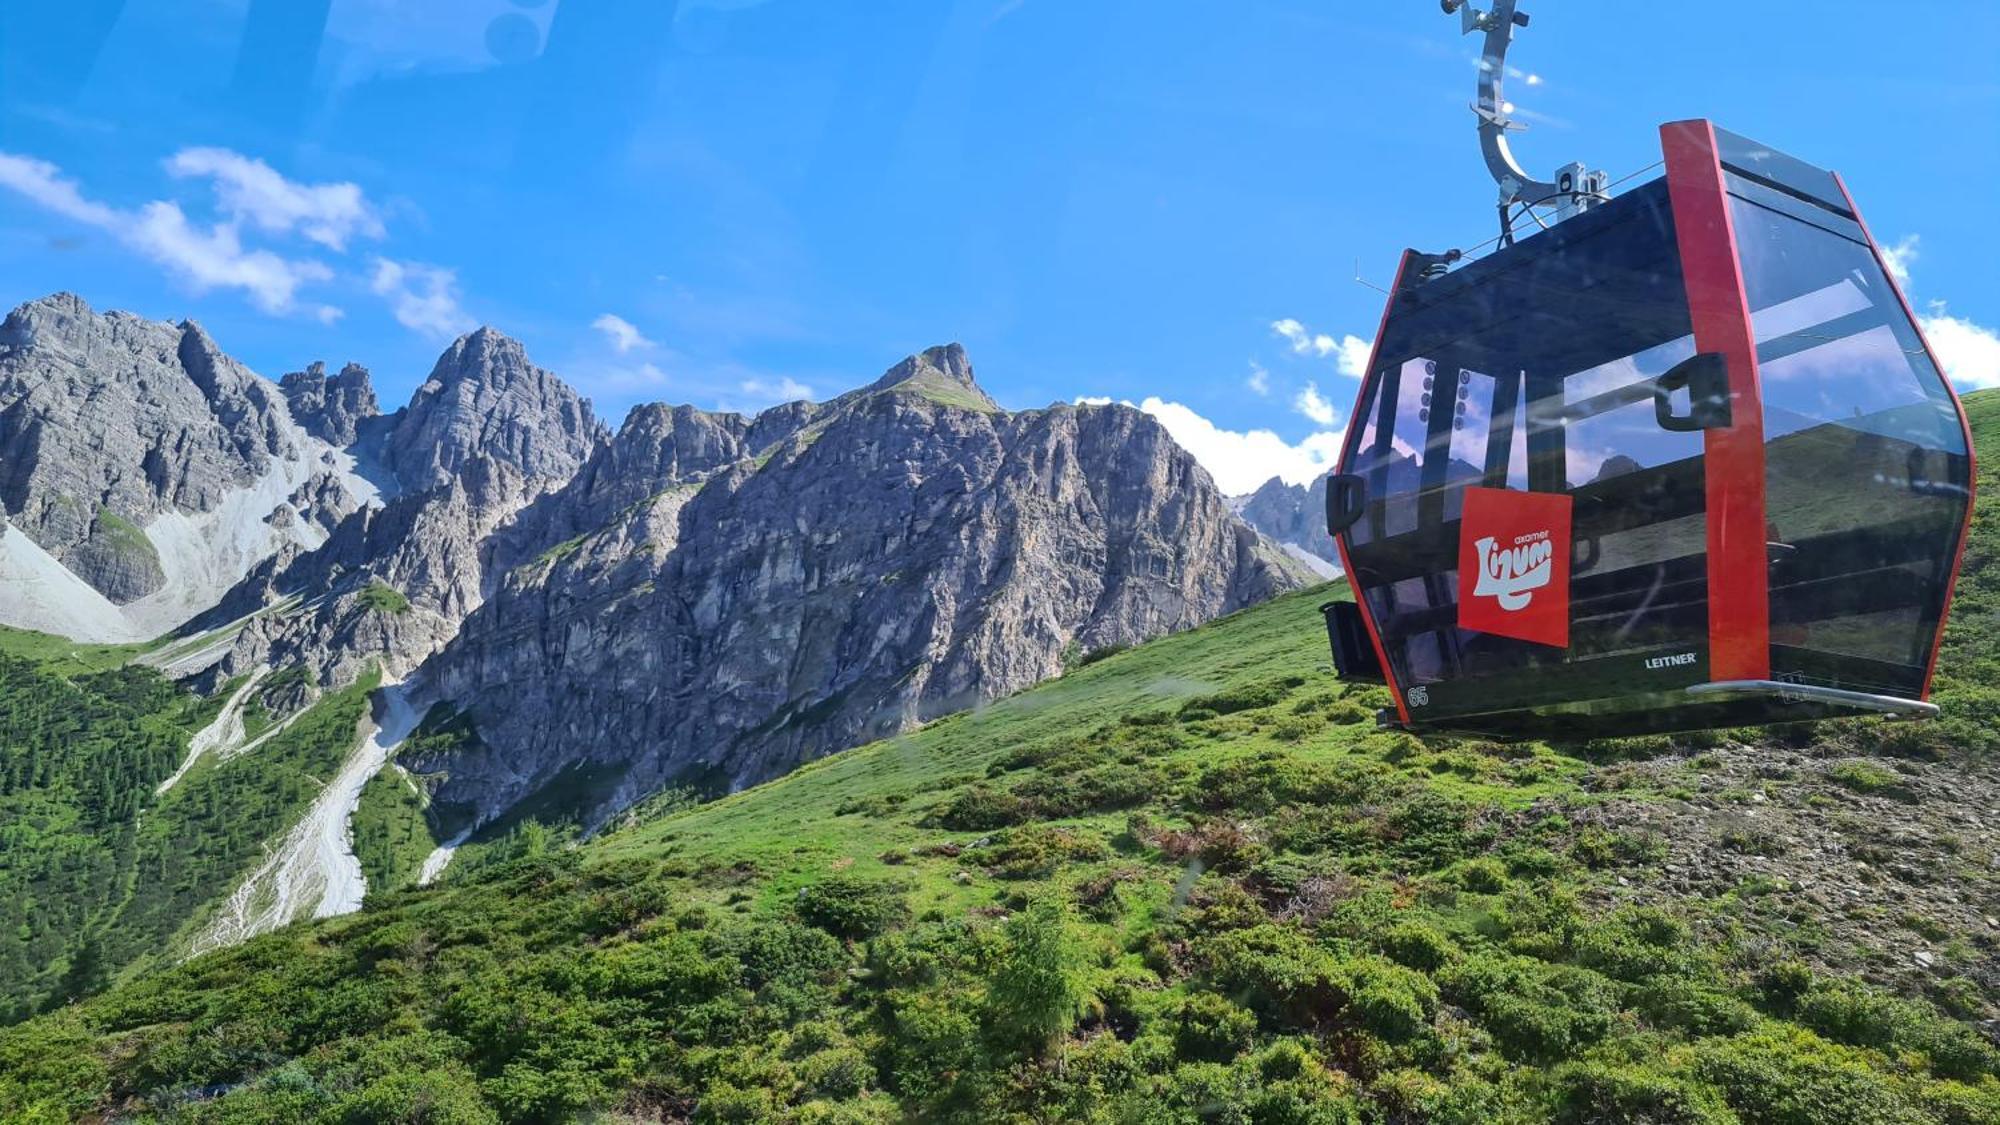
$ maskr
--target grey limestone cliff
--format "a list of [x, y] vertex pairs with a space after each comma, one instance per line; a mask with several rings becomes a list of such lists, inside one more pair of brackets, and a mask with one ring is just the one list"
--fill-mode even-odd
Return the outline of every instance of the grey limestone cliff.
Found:
[[315, 361], [303, 371], [288, 373], [280, 381], [280, 388], [288, 401], [292, 417], [309, 433], [334, 446], [344, 448], [356, 442], [360, 425], [380, 413], [368, 369], [350, 362], [336, 374], [328, 376], [323, 363]]
[[1325, 508], [1327, 480], [1323, 475], [1314, 479], [1310, 486], [1288, 484], [1276, 476], [1238, 503], [1238, 511], [1246, 523], [1303, 559], [1307, 556], [1317, 572], [1327, 575], [1335, 573], [1339, 565], [1338, 549], [1326, 526]]
[[1308, 579], [1231, 514], [1206, 473], [1147, 415], [1119, 406], [1002, 412], [973, 380], [962, 350], [953, 345], [911, 357], [875, 384], [810, 411], [789, 410], [761, 447], [757, 421], [681, 409], [640, 409], [569, 486], [544, 500], [601, 523], [519, 562], [425, 671], [440, 694], [470, 713], [484, 745], [451, 758], [407, 763], [442, 778], [437, 800], [471, 819], [489, 818], [570, 770], [596, 780], [580, 811], [591, 819], [669, 783], [720, 791], [755, 783], [828, 753], [1059, 675], [1068, 657], [1193, 626]]
[[0, 539], [0, 566], [11, 584], [0, 622], [59, 630], [90, 639], [133, 639], [183, 621], [256, 560], [313, 534], [296, 525], [267, 522], [276, 507], [317, 473], [332, 471], [321, 459], [332, 451], [293, 424], [280, 389], [227, 356], [197, 324], [156, 322], [123, 312], [96, 313], [74, 294], [60, 293], [16, 307], [0, 325], [0, 506], [15, 531]]
[[428, 379], [418, 388], [409, 404], [393, 417], [381, 438], [380, 458], [404, 489], [419, 491], [447, 483], [470, 459], [484, 455], [515, 465], [530, 478], [557, 483], [571, 477], [608, 434], [586, 400], [554, 374], [532, 363], [519, 342], [489, 327], [459, 338], [441, 355]]
[[[448, 347], [407, 406], [393, 415], [358, 427], [373, 459], [392, 468], [402, 490], [379, 506], [358, 507], [335, 524], [318, 548], [273, 559], [247, 577], [203, 623], [214, 624], [244, 615], [282, 598], [296, 598], [294, 609], [261, 615], [246, 625], [212, 675], [223, 678], [264, 666], [307, 666], [318, 684], [337, 687], [352, 682], [374, 664], [396, 678], [411, 672], [455, 634], [460, 622], [481, 603], [492, 582], [490, 563], [520, 510], [538, 496], [564, 485], [608, 440], [587, 402], [558, 378], [530, 361], [520, 342], [484, 327]], [[316, 399], [309, 371], [292, 385]]]

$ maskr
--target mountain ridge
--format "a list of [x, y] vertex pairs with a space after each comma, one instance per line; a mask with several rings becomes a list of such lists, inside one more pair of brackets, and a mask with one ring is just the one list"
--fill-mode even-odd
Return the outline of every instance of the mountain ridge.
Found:
[[[196, 324], [162, 325], [58, 295], [18, 309], [0, 352], [0, 377], [51, 402], [49, 461], [33, 443], [0, 451], [0, 474], [39, 498], [36, 471], [100, 472], [72, 431], [87, 424], [69, 389], [100, 386], [138, 401], [156, 384], [178, 395], [160, 416], [199, 419], [214, 454], [162, 479], [195, 481], [214, 515], [157, 512], [180, 494], [158, 488], [72, 532], [68, 553], [102, 587], [141, 584], [188, 571], [202, 550], [213, 563], [207, 585], [176, 602], [170, 635], [140, 628], [33, 539], [39, 508], [13, 503], [0, 539], [0, 578], [27, 575], [0, 599], [0, 622], [42, 628], [104, 618], [91, 639], [146, 642], [138, 659], [192, 682], [220, 707], [181, 769], [252, 770], [273, 735], [319, 725], [325, 707], [351, 705], [356, 685], [393, 684], [397, 700], [460, 721], [475, 735], [449, 754], [433, 739], [408, 757], [430, 835], [439, 842], [537, 810], [594, 826], [666, 786], [717, 793], [752, 784], [830, 752], [1053, 677], [1084, 654], [1183, 629], [1308, 581], [1308, 575], [1233, 516], [1205, 472], [1147, 415], [1115, 409], [1003, 411], [980, 386], [961, 345], [928, 347], [829, 402], [786, 402], [749, 416], [660, 404], [636, 405], [614, 433], [581, 394], [490, 325], [454, 340], [404, 405], [385, 414], [365, 366], [310, 364], [272, 384], [229, 358]], [[116, 445], [125, 460], [148, 463], [164, 422]], [[237, 938], [286, 918], [250, 910]], [[293, 888], [278, 901], [310, 910], [311, 888]], [[260, 898], [270, 889], [245, 883], [236, 897]], [[313, 816], [355, 815], [318, 802]]]

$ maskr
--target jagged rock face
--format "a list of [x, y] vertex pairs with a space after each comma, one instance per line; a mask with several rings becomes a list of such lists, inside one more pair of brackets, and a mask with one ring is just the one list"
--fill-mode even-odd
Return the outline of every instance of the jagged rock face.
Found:
[[531, 363], [520, 343], [490, 328], [481, 328], [453, 343], [439, 359], [428, 379], [383, 434], [380, 456], [405, 490], [420, 491], [445, 484], [469, 461], [482, 455], [520, 467], [528, 477], [553, 483], [569, 479], [608, 435], [587, 402], [554, 374]]
[[804, 427], [822, 408], [806, 402], [774, 407], [750, 419], [736, 413], [711, 413], [689, 406], [650, 404], [634, 407], [614, 438], [599, 450], [563, 488], [536, 501], [506, 535], [496, 554], [507, 566], [603, 526], [675, 485], [701, 481], [721, 468], [743, 461]]
[[1324, 475], [1314, 478], [1310, 486], [1292, 485], [1275, 476], [1241, 502], [1239, 513], [1249, 526], [1298, 554], [1308, 554], [1324, 566], [1315, 568], [1324, 574], [1333, 574], [1339, 565], [1338, 549], [1331, 535], [1327, 533], [1325, 510], [1327, 479]]
[[377, 508], [362, 508], [342, 523], [321, 547], [264, 569], [247, 582], [240, 601], [219, 615], [225, 617], [292, 593], [304, 598], [298, 611], [261, 616], [246, 625], [218, 669], [218, 680], [262, 666], [308, 666], [319, 684], [338, 688], [354, 681], [376, 663], [392, 678], [402, 678], [440, 648], [482, 599], [485, 542], [531, 495], [535, 484], [515, 467], [485, 456], [468, 463], [445, 485], [421, 494], [404, 494]]
[[[354, 681], [374, 663], [396, 678], [413, 670], [447, 641], [492, 585], [492, 560], [510, 544], [536, 551], [541, 531], [510, 526], [525, 504], [570, 480], [584, 509], [593, 501], [577, 467], [611, 452], [586, 402], [553, 375], [529, 362], [521, 345], [490, 328], [455, 341], [405, 409], [379, 426], [362, 417], [362, 441], [381, 443], [373, 453], [392, 467], [406, 489], [383, 505], [349, 510], [317, 549], [269, 563], [248, 577], [204, 623], [220, 624], [288, 595], [303, 599], [295, 610], [262, 616], [245, 627], [211, 678], [240, 674], [261, 665], [309, 667], [320, 685], [337, 688]], [[543, 505], [549, 535], [561, 530], [561, 505]], [[629, 504], [620, 492], [600, 499], [605, 503]], [[643, 468], [635, 463], [625, 477], [639, 480]], [[636, 439], [623, 452], [638, 456]], [[315, 490], [301, 499], [321, 501]]]
[[[955, 346], [914, 357], [870, 389], [838, 399], [769, 449], [682, 483], [656, 487], [593, 533], [519, 565], [426, 671], [443, 696], [470, 710], [486, 745], [469, 757], [413, 765], [449, 775], [436, 799], [490, 817], [566, 769], [588, 762], [596, 776], [623, 776], [594, 811], [599, 815], [668, 783], [732, 789], [777, 775], [813, 758], [1018, 689], [1061, 672], [1065, 656], [1190, 627], [1306, 580], [1230, 513], [1205, 472], [1151, 418], [1123, 406], [1005, 413], [990, 405]], [[707, 437], [732, 425], [691, 420], [680, 429]]]
[[280, 388], [289, 403], [291, 415], [307, 432], [336, 447], [344, 448], [356, 442], [358, 425], [380, 413], [369, 371], [358, 364], [348, 363], [335, 375], [327, 376], [324, 363], [314, 362], [303, 371], [286, 374], [280, 381]]
[[265, 475], [277, 460], [295, 460], [302, 456], [277, 389], [229, 358], [193, 322], [171, 325], [117, 312], [97, 315], [79, 298], [66, 292], [19, 306], [0, 325], [0, 502], [11, 522], [70, 570], [116, 604], [126, 603], [160, 590], [167, 577], [142, 528], [163, 512], [205, 513]]

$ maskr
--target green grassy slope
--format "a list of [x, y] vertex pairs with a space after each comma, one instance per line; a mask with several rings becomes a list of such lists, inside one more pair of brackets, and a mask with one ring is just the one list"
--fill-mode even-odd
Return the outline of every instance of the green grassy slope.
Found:
[[160, 643], [108, 644], [79, 643], [65, 637], [29, 630], [0, 626], [0, 654], [33, 661], [55, 674], [76, 675], [109, 670], [120, 666]]
[[[2000, 1121], [2000, 1050], [1978, 1027], [2000, 1013], [1999, 836], [1977, 816], [2000, 793], [1999, 526], [1981, 516], [1939, 682], [1948, 719], [1924, 726], [1861, 722], [1560, 747], [1416, 739], [1371, 728], [1383, 694], [1332, 680], [1316, 605], [1332, 588], [1298, 594], [1076, 669], [1061, 680], [691, 810], [644, 812], [580, 847], [529, 821], [453, 868], [442, 887], [375, 896], [360, 915], [294, 927], [115, 988], [0, 1034], [0, 1119], [435, 1121], [549, 1120], [860, 1121], [1982, 1123]], [[2000, 439], [2000, 396], [1969, 399], [1983, 444]]]

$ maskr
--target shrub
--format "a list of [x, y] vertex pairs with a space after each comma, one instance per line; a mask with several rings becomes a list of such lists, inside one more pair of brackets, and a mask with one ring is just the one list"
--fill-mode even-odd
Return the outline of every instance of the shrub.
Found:
[[1453, 874], [1460, 887], [1475, 893], [1491, 894], [1503, 892], [1508, 887], [1508, 873], [1505, 864], [1493, 857], [1480, 857], [1460, 864]]
[[932, 822], [941, 827], [959, 831], [987, 831], [1024, 823], [1032, 819], [1033, 810], [1028, 803], [1012, 793], [983, 784], [978, 784], [957, 792], [932, 818]]
[[1285, 752], [1267, 752], [1208, 765], [1188, 785], [1183, 799], [1186, 806], [1203, 811], [1265, 813], [1284, 805], [1354, 805], [1378, 794], [1384, 773], [1353, 765], [1332, 766], [1306, 760]]
[[1696, 1071], [1701, 1078], [1719, 1088], [1728, 1105], [1746, 1120], [1772, 1125], [1824, 1125], [1828, 1122], [1859, 1122], [1871, 1125], [1923, 1125], [1934, 1120], [1902, 1094], [1889, 1080], [1873, 1071], [1860, 1053], [1825, 1042], [1805, 1030], [1773, 1026], [1747, 1035], [1704, 1042], [1696, 1048]]
[[1427, 976], [1380, 958], [1360, 957], [1349, 961], [1351, 1003], [1358, 1023], [1365, 1029], [1386, 1040], [1398, 1042], [1410, 1039], [1428, 1027], [1436, 1012], [1438, 1000], [1437, 988]]
[[1899, 774], [1886, 768], [1864, 760], [1850, 760], [1836, 764], [1827, 771], [1827, 776], [1832, 780], [1856, 792], [1871, 794], [1877, 793], [1897, 795], [1906, 793]]
[[755, 1123], [773, 1120], [775, 1116], [775, 1102], [771, 1091], [762, 1088], [742, 1089], [726, 1083], [721, 1083], [709, 1088], [697, 1104], [694, 1121], [704, 1123]]
[[1608, 979], [1582, 968], [1548, 965], [1528, 958], [1479, 955], [1450, 966], [1439, 975], [1447, 994], [1477, 1015], [1506, 1055], [1531, 1061], [1567, 1058], [1602, 1038], [1609, 1029], [1616, 1006], [1616, 989]]
[[1858, 983], [1841, 981], [1818, 981], [1797, 1000], [1796, 1021], [1836, 1042], [1855, 1046], [1916, 1051], [1927, 1056], [1934, 1071], [1948, 1077], [1970, 1080], [1985, 1074], [2000, 1074], [2000, 1051], [1968, 1027], [1945, 1019], [1921, 1004], [1903, 1000]]
[[1380, 936], [1378, 943], [1385, 954], [1398, 963], [1421, 971], [1434, 973], [1450, 962], [1457, 954], [1457, 947], [1451, 939], [1435, 928], [1420, 922], [1409, 921], [1395, 924]]
[[844, 939], [864, 941], [908, 920], [909, 911], [901, 885], [867, 880], [848, 875], [834, 874], [799, 889], [794, 907], [801, 921]]
[[797, 1065], [797, 1074], [807, 1089], [820, 1096], [836, 1098], [854, 1097], [867, 1089], [874, 1081], [874, 1070], [862, 1053], [851, 1047], [835, 1047], [810, 1054]]
[[1430, 866], [1442, 866], [1465, 856], [1474, 844], [1469, 822], [1470, 810], [1465, 803], [1436, 790], [1424, 789], [1394, 804], [1383, 819], [1379, 834], [1394, 854]]
[[921, 1103], [942, 1099], [963, 1073], [972, 1069], [977, 1061], [978, 1025], [970, 1005], [946, 992], [900, 994], [890, 1001], [887, 1040], [887, 1082], [897, 1093]]
[[1738, 1118], [1725, 1107], [1711, 1090], [1684, 1077], [1641, 1066], [1589, 1061], [1563, 1064], [1551, 1075], [1555, 1104], [1554, 1121], [1563, 1125], [1595, 1125], [1600, 1122], [1644, 1122], [1650, 1125], [1736, 1125]]
[[1036, 818], [1047, 819], [1079, 816], [1091, 812], [1117, 810], [1143, 804], [1166, 788], [1166, 776], [1158, 769], [1111, 762], [1074, 773], [1047, 772], [1016, 787], [1014, 795], [1026, 801]]
[[1179, 1056], [1188, 1059], [1223, 1062], [1233, 1058], [1251, 1042], [1258, 1021], [1253, 1013], [1223, 996], [1208, 992], [1197, 992], [1184, 999], [1176, 1012], [1174, 1020], [1174, 1044]]
[[961, 862], [982, 865], [993, 876], [1006, 879], [1047, 878], [1067, 863], [1095, 861], [1108, 857], [1109, 851], [1100, 837], [1087, 831], [1042, 825], [1030, 825], [1009, 830], [998, 836], [986, 848], [969, 848], [960, 856]]
[[1747, 1002], [1725, 991], [1690, 980], [1659, 980], [1638, 988], [1631, 998], [1632, 1006], [1656, 1027], [1684, 1031], [1696, 1037], [1737, 1034], [1751, 1029], [1758, 1021], [1757, 1013]]
[[1298, 742], [1316, 732], [1322, 726], [1317, 720], [1305, 717], [1294, 716], [1280, 719], [1273, 727], [1271, 733], [1274, 739], [1283, 742]]
[[1577, 961], [1617, 979], [1636, 983], [1662, 974], [1693, 976], [1697, 960], [1687, 928], [1679, 921], [1654, 908], [1629, 907], [1616, 911], [1597, 922], [1583, 926], [1571, 942]]
[[1274, 679], [1259, 681], [1226, 689], [1220, 692], [1190, 700], [1181, 708], [1184, 719], [1190, 711], [1206, 711], [1218, 716], [1273, 706], [1283, 700], [1291, 691], [1305, 682], [1303, 676], [1289, 675]]

